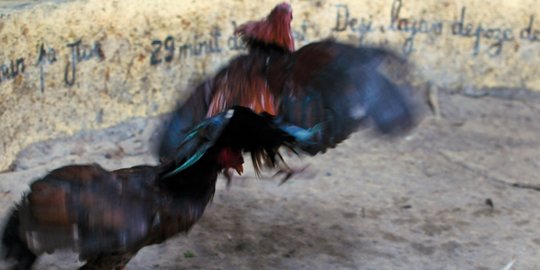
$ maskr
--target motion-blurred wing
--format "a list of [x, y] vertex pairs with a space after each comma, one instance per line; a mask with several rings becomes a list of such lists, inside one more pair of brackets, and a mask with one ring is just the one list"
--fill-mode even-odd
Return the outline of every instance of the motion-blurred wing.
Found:
[[170, 158], [175, 154], [178, 147], [190, 130], [197, 124], [206, 118], [213, 88], [213, 80], [207, 80], [198, 86], [188, 99], [175, 111], [173, 112], [168, 121], [159, 141], [159, 157], [163, 159]]
[[21, 239], [25, 240], [29, 248], [37, 254], [45, 252], [53, 252], [55, 248], [68, 247], [80, 252], [82, 259], [98, 254], [104, 250], [121, 250], [140, 241], [148, 232], [152, 223], [152, 198], [145, 198], [145, 182], [154, 179], [154, 168], [145, 166], [125, 169], [116, 174], [107, 171], [97, 165], [81, 165], [79, 166], [67, 166], [53, 171], [49, 174], [31, 185], [31, 190], [18, 208], [19, 214]]
[[268, 75], [271, 87], [282, 87], [280, 96], [279, 115], [284, 122], [292, 123], [304, 128], [312, 127], [317, 124], [323, 124], [322, 128], [315, 138], [315, 144], [302, 148], [313, 155], [333, 147], [345, 139], [369, 118], [382, 133], [393, 133], [404, 130], [411, 126], [414, 121], [414, 117], [411, 105], [403, 90], [378, 71], [379, 64], [387, 58], [401, 61], [398, 57], [386, 50], [374, 48], [355, 47], [328, 40], [323, 42], [312, 43], [295, 52], [290, 60], [284, 61], [278, 61], [271, 66]]

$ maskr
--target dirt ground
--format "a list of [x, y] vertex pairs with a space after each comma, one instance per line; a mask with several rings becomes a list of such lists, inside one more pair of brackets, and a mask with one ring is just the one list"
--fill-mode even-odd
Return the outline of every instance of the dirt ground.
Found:
[[[441, 117], [437, 118], [428, 113], [418, 127], [407, 136], [391, 140], [378, 138], [367, 132], [360, 132], [328, 153], [311, 158], [287, 157], [292, 166], [310, 164], [309, 168], [279, 187], [279, 179], [257, 179], [250, 167], [242, 177], [235, 177], [230, 189], [220, 180], [215, 198], [202, 219], [188, 235], [180, 235], [163, 244], [144, 248], [129, 264], [128, 269], [446, 269], [502, 270], [515, 259], [512, 269], [540, 269], [540, 111], [540, 94], [523, 91], [494, 91], [483, 97], [470, 97], [477, 95], [443, 92], [439, 94]], [[159, 118], [131, 120], [109, 129], [81, 134], [73, 137], [36, 144], [23, 151], [15, 162], [14, 171], [0, 173], [0, 215], [3, 223], [10, 207], [28, 187], [27, 183], [54, 168], [65, 164], [97, 162], [109, 169], [156, 162], [150, 150]], [[72, 269], [79, 264], [74, 254], [65, 252], [43, 256], [35, 269]]]

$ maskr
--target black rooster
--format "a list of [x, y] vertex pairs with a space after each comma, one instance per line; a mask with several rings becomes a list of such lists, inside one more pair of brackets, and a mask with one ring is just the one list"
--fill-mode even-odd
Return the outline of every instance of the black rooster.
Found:
[[173, 113], [160, 145], [159, 156], [165, 158], [171, 155], [189, 130], [204, 118], [212, 116], [236, 105], [248, 107], [257, 112], [265, 112], [275, 115], [284, 121], [306, 128], [321, 124], [313, 144], [304, 146], [302, 149], [313, 155], [335, 146], [366, 122], [372, 122], [381, 133], [396, 133], [410, 128], [415, 123], [415, 114], [407, 93], [377, 69], [385, 59], [408, 68], [405, 61], [390, 51], [381, 48], [365, 47], [356, 47], [331, 40], [311, 43], [295, 52], [291, 28], [292, 12], [290, 4], [284, 3], [275, 7], [265, 19], [247, 23], [238, 27], [235, 32], [242, 36], [250, 52], [233, 59], [214, 76], [197, 87], [195, 91], [177, 111]]
[[255, 159], [273, 169], [281, 160], [277, 148], [284, 146], [294, 150], [297, 144], [309, 143], [309, 131], [281, 123], [269, 115], [263, 114], [259, 115], [246, 108], [235, 107], [199, 123], [185, 138], [177, 151], [174, 159], [157, 166], [140, 166], [112, 171], [108, 171], [96, 164], [67, 166], [55, 170], [31, 184], [30, 190], [16, 207], [9, 218], [2, 237], [2, 243], [6, 252], [6, 259], [16, 259], [15, 269], [30, 269], [40, 254], [62, 248], [75, 249], [86, 263], [81, 269], [121, 269], [144, 246], [160, 243], [181, 232], [187, 232], [201, 216], [214, 194], [218, 174], [231, 168], [241, 173], [243, 161], [242, 153], [250, 152]]

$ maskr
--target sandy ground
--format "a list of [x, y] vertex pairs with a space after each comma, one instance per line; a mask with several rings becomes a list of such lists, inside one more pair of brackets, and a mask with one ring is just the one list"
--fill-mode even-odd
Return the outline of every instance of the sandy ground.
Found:
[[[220, 180], [215, 198], [202, 219], [188, 235], [180, 235], [163, 244], [144, 248], [129, 264], [128, 269], [473, 269], [477, 270], [502, 269], [515, 258], [513, 269], [540, 269], [540, 117], [540, 95], [536, 93], [495, 91], [490, 95], [480, 98], [444, 92], [440, 94], [441, 117], [427, 116], [410, 135], [390, 141], [372, 136], [369, 132], [357, 133], [336, 149], [314, 158], [288, 158], [292, 165], [310, 164], [310, 168], [278, 187], [279, 179], [257, 179], [249, 167], [245, 175], [235, 178], [230, 189]], [[0, 173], [0, 215], [3, 223], [10, 207], [27, 187], [28, 182], [56, 167], [67, 164], [97, 162], [110, 169], [155, 162], [150, 149], [159, 118], [131, 120], [112, 128], [82, 134], [69, 138], [36, 144], [23, 151], [15, 162], [14, 171]], [[78, 265], [76, 255], [64, 252], [43, 256], [35, 269], [72, 269]], [[0, 268], [7, 266], [2, 261]]]

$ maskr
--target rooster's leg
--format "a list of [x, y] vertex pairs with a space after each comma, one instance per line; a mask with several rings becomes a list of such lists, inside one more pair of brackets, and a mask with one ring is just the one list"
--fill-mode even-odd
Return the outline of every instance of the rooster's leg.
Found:
[[273, 177], [275, 177], [279, 175], [284, 174], [284, 176], [281, 180], [280, 184], [278, 185], [281, 185], [288, 181], [293, 175], [301, 173], [305, 171], [309, 166], [309, 164], [299, 168], [292, 168], [288, 166], [283, 166], [279, 171], [275, 173]]

